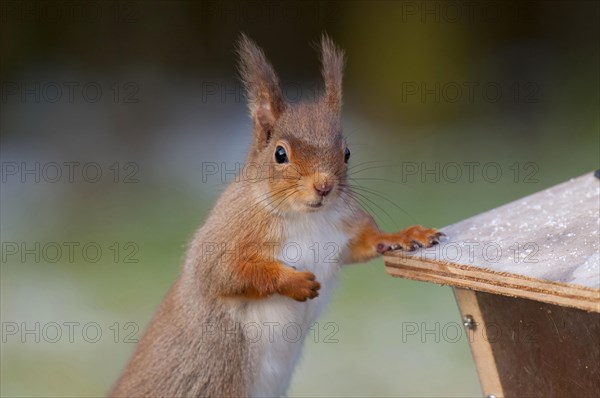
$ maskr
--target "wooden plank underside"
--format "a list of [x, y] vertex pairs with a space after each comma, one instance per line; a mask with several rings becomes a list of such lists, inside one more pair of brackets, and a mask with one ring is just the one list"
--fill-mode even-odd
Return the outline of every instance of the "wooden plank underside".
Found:
[[[600, 314], [518, 298], [511, 298], [480, 292], [474, 292], [478, 312], [473, 315], [477, 327], [473, 332], [473, 338], [470, 342], [481, 379], [485, 394], [493, 394], [498, 397], [597, 397], [600, 390]], [[482, 342], [490, 345], [482, 347]], [[487, 364], [488, 368], [480, 367]]]
[[439, 245], [411, 253], [396, 251], [385, 254], [386, 272], [395, 276], [510, 296], [519, 297], [600, 313], [600, 237], [599, 233], [600, 215], [600, 182], [591, 173], [442, 229], [449, 237], [447, 241]]

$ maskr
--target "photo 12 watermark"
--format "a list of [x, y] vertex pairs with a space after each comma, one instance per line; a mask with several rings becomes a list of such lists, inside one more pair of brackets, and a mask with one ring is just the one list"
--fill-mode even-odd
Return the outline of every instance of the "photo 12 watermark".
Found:
[[122, 242], [104, 242], [88, 241], [84, 242], [74, 241], [1, 241], [0, 246], [0, 258], [2, 264], [11, 263], [35, 264], [44, 263], [52, 264], [59, 263], [85, 263], [92, 264], [100, 262], [101, 260], [116, 263], [122, 263], [126, 264], [139, 262], [140, 246], [135, 242], [130, 241]]
[[397, 2], [399, 9], [398, 22], [403, 23], [438, 24], [444, 23], [449, 24], [472, 24], [479, 23], [496, 24], [512, 22], [529, 23], [535, 21], [535, 3], [531, 1], [516, 2], [496, 1], [463, 1], [441, 0], [401, 0]]
[[338, 22], [341, 18], [341, 9], [343, 5], [336, 1], [304, 2], [276, 1], [244, 1], [240, 2], [211, 0], [205, 0], [200, 3], [202, 17], [207, 20], [214, 20], [225, 23], [230, 22], [247, 24], [300, 23], [308, 23], [313, 22], [321, 24], [328, 24]]
[[508, 242], [465, 240], [460, 241], [447, 241], [429, 248], [415, 252], [409, 251], [396, 251], [397, 254], [408, 258], [450, 263], [463, 263], [472, 264], [477, 260], [488, 264], [495, 263], [534, 264], [538, 264], [540, 260], [537, 256], [540, 250], [538, 242]]
[[0, 99], [2, 104], [12, 103], [29, 104], [39, 104], [43, 103], [50, 104], [64, 103], [69, 104], [82, 103], [95, 104], [103, 101], [118, 104], [134, 104], [140, 102], [140, 87], [138, 83], [133, 81], [116, 81], [110, 82], [88, 81], [2, 81], [0, 88]]
[[413, 182], [430, 183], [455, 183], [466, 182], [470, 184], [477, 183], [482, 183], [491, 184], [503, 181], [510, 181], [514, 183], [530, 184], [539, 182], [538, 174], [540, 169], [538, 163], [529, 161], [525, 162], [514, 162], [509, 164], [505, 164], [494, 161], [483, 162], [479, 161], [445, 162], [427, 162], [405, 161], [395, 168], [400, 170], [401, 183]]
[[319, 242], [317, 241], [311, 243], [290, 241], [282, 243], [278, 242], [262, 241], [253, 241], [241, 243], [231, 242], [211, 242], [207, 241], [201, 243], [199, 247], [200, 253], [200, 258], [205, 262], [216, 260], [220, 263], [241, 263], [258, 259], [261, 261], [278, 261], [295, 268], [295, 266], [304, 267], [307, 263], [320, 264], [340, 264], [343, 247], [342, 248], [338, 243], [330, 241]]
[[29, 162], [3, 161], [0, 167], [1, 183], [13, 182], [24, 183], [58, 183], [63, 182], [72, 184], [81, 182], [86, 183], [98, 183], [102, 181], [109, 181], [114, 183], [133, 184], [140, 182], [139, 174], [140, 168], [139, 163], [130, 161], [121, 162], [117, 161], [109, 164], [92, 161], [87, 162], [75, 161], [57, 161], [39, 162], [37, 161]]
[[31, 23], [64, 24], [76, 22], [90, 24], [108, 23], [117, 24], [130, 24], [138, 22], [140, 11], [140, 1], [124, 0], [75, 0], [53, 1], [15, 0], [3, 0], [0, 4], [0, 22], [5, 23]]
[[103, 341], [108, 341], [116, 343], [124, 343], [129, 344], [138, 342], [140, 328], [138, 322], [116, 322], [104, 325], [98, 322], [92, 321], [83, 322], [79, 321], [24, 322], [6, 321], [2, 321], [2, 343], [19, 343], [23, 344], [40, 343], [89, 343], [94, 344]]
[[313, 323], [307, 328], [302, 326], [300, 323], [292, 321], [287, 322], [271, 321], [252, 321], [248, 322], [214, 323], [212, 322], [202, 323], [201, 332], [202, 339], [208, 340], [215, 339], [233, 338], [241, 336], [249, 343], [275, 343], [279, 341], [283, 341], [294, 344], [298, 343], [301, 344], [304, 340], [308, 340], [314, 343], [339, 343], [338, 335], [339, 331], [339, 325], [335, 322]]
[[472, 81], [457, 82], [453, 81], [447, 82], [404, 81], [401, 85], [401, 103], [437, 104], [444, 103], [457, 103], [464, 104], [508, 102], [518, 104], [534, 104], [540, 102], [540, 86], [537, 82], [527, 81], [501, 82], [488, 81], [484, 82]]
[[[214, 81], [203, 81], [200, 86], [201, 98], [202, 103], [206, 103], [213, 102], [221, 104], [231, 104], [244, 103], [248, 101], [244, 85], [240, 82], [234, 82]], [[306, 87], [298, 83], [289, 82], [280, 84], [276, 87], [281, 93], [286, 102], [292, 104], [306, 101], [327, 100], [324, 94], [326, 89], [322, 86]], [[245, 82], [250, 86], [253, 82]]]
[[512, 343], [530, 344], [538, 342], [539, 328], [536, 323], [527, 321], [518, 323], [517, 327], [509, 327], [505, 325], [494, 323], [478, 324], [471, 319], [469, 323], [465, 320], [462, 322], [423, 322], [403, 321], [401, 325], [401, 339], [402, 343], [420, 343], [424, 344], [439, 343], [448, 343], [452, 344], [464, 341], [471, 343], [478, 339], [492, 343], [498, 341], [504, 336], [509, 335]]

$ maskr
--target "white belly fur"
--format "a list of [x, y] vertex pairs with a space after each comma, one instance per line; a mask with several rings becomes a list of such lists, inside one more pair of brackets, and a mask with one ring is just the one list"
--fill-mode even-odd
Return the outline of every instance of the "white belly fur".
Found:
[[311, 328], [330, 298], [337, 281], [337, 275], [349, 238], [342, 229], [341, 222], [344, 211], [338, 208], [302, 215], [286, 223], [286, 242], [278, 256], [281, 261], [300, 270], [313, 272], [321, 285], [318, 298], [304, 302], [298, 302], [290, 298], [277, 295], [250, 303], [241, 314], [243, 323], [249, 325], [253, 323], [251, 336], [257, 336], [256, 330], [260, 330], [260, 337], [255, 337], [256, 370], [250, 392], [253, 397], [275, 397], [284, 395], [289, 385], [294, 368], [300, 356], [303, 343]]

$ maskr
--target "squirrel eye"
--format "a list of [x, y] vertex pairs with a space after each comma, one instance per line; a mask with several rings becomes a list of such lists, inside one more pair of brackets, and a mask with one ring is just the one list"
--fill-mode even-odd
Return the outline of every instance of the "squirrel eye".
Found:
[[275, 158], [276, 162], [280, 164], [289, 162], [288, 161], [288, 159], [287, 154], [285, 150], [282, 146], [277, 146], [275, 153]]
[[350, 151], [346, 146], [344, 154], [344, 159], [345, 163], [347, 163], [350, 157]]

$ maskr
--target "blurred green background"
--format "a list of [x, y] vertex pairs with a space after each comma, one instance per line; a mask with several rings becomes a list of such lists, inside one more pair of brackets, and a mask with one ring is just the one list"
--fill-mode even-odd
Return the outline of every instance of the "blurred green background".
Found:
[[[230, 168], [243, 161], [251, 127], [235, 73], [234, 42], [244, 30], [263, 47], [279, 73], [288, 100], [310, 97], [320, 87], [319, 64], [313, 45], [326, 30], [347, 52], [343, 124], [352, 152], [352, 164], [375, 161], [359, 167], [360, 184], [373, 192], [368, 203], [383, 229], [392, 230], [416, 223], [439, 228], [599, 167], [599, 2], [447, 2], [443, 1], [245, 2], [2, 2], [1, 8], [1, 244], [1, 396], [103, 396], [114, 382], [134, 347], [127, 336], [138, 337], [177, 274], [187, 242], [206, 216], [225, 185], [219, 177], [202, 178], [202, 164], [224, 162]], [[479, 396], [481, 392], [464, 333], [456, 339], [452, 327], [461, 322], [450, 288], [387, 277], [381, 260], [344, 269], [336, 296], [319, 323], [319, 338], [310, 337], [289, 391], [290, 396]], [[326, 322], [335, 322], [335, 342], [327, 342]], [[63, 162], [76, 162], [72, 182]], [[62, 174], [57, 178], [52, 164], [59, 164]], [[69, 241], [74, 245], [73, 259], [68, 256]], [[478, 162], [469, 177], [468, 162]], [[93, 181], [98, 166], [103, 176]], [[418, 333], [406, 332], [416, 324]]]

